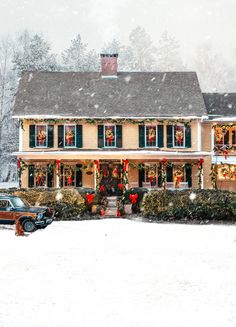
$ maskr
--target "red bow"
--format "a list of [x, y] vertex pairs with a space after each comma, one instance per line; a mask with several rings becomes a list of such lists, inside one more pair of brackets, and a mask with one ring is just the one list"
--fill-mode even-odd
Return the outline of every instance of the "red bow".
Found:
[[130, 201], [131, 199], [132, 204], [135, 204], [136, 203], [138, 198], [138, 194], [137, 193], [135, 194], [130, 194], [129, 197]]
[[117, 185], [120, 190], [123, 190], [123, 185], [124, 184], [120, 183]]
[[61, 161], [59, 159], [57, 160], [56, 161], [57, 170], [59, 170], [60, 164]]
[[88, 204], [91, 204], [93, 200], [95, 195], [93, 194], [86, 194], [86, 197]]
[[17, 162], [17, 168], [20, 169], [21, 167], [21, 159], [18, 159]]
[[161, 161], [161, 162], [164, 166], [167, 162], [167, 159], [165, 158], [164, 157]]
[[105, 186], [103, 185], [101, 185], [99, 190], [101, 191], [99, 192], [104, 192], [105, 190]]
[[117, 210], [117, 217], [120, 217], [121, 215], [121, 214], [120, 210]]
[[201, 157], [198, 161], [198, 168], [199, 170], [204, 162], [204, 159], [202, 158]]
[[225, 158], [226, 160], [228, 156], [228, 152], [229, 152], [226, 148], [223, 152], [223, 154]]

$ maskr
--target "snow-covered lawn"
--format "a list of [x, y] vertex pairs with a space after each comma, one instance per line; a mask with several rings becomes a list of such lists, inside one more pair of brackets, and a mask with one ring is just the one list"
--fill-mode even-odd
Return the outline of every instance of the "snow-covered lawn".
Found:
[[236, 326], [236, 226], [155, 224], [138, 222], [121, 219], [103, 219], [105, 220], [74, 222], [55, 222], [45, 230], [38, 231], [27, 237], [15, 237], [12, 227], [0, 227], [0, 327], [6, 327], [145, 327], [186, 327], [231, 327]]

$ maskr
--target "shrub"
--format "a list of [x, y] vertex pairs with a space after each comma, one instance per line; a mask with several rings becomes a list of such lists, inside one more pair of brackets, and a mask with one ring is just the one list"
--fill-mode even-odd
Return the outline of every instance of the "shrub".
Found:
[[137, 202], [132, 204], [132, 212], [135, 213], [139, 213], [140, 211], [141, 203], [146, 192], [147, 194], [148, 190], [145, 188], [139, 187], [135, 187], [130, 189], [129, 189], [124, 193], [123, 200], [124, 204], [132, 203], [131, 202], [130, 196], [131, 194], [133, 195], [137, 194]]
[[233, 220], [236, 221], [236, 193], [227, 191], [215, 190], [195, 190], [194, 192], [190, 190], [174, 191], [167, 190], [165, 191], [155, 191], [148, 194], [143, 201], [143, 215], [154, 219], [175, 219], [198, 220], [222, 220], [229, 221]]

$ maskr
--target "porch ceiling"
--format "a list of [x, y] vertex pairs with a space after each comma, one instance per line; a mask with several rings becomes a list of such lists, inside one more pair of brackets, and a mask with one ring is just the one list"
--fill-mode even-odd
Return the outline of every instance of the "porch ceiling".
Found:
[[16, 152], [12, 154], [15, 155], [26, 160], [39, 159], [39, 160], [46, 159], [82, 159], [92, 159], [90, 160], [99, 159], [142, 159], [160, 159], [164, 158], [171, 159], [198, 159], [199, 157], [203, 157], [210, 156], [212, 152], [200, 151], [196, 152], [192, 151], [158, 151], [146, 150], [134, 151], [130, 150], [126, 151], [109, 151], [105, 152], [101, 151], [85, 151], [58, 151], [24, 152]]

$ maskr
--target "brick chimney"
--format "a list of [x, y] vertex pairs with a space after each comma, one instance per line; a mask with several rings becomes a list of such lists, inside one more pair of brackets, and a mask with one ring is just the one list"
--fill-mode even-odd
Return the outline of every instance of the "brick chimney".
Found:
[[101, 59], [101, 63], [102, 77], [104, 78], [108, 77], [107, 78], [111, 77], [112, 78], [116, 78], [117, 76], [117, 62], [118, 54], [100, 54]]

